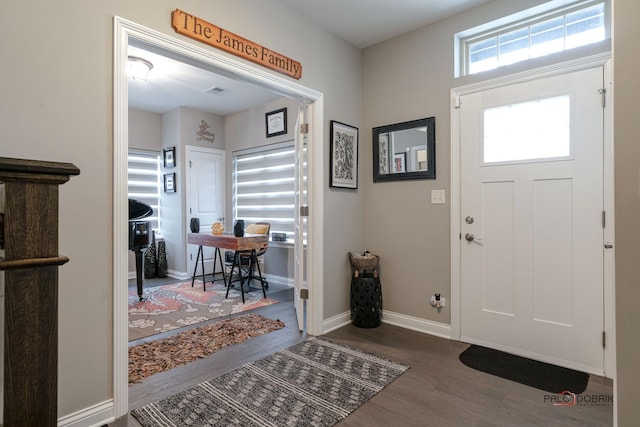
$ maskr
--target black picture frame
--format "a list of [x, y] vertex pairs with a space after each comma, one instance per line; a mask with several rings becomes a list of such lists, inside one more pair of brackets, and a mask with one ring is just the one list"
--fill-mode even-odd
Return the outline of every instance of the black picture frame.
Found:
[[167, 193], [175, 193], [176, 191], [176, 174], [177, 173], [173, 172], [172, 173], [168, 173], [164, 174], [163, 180], [164, 182], [164, 192]]
[[[373, 146], [373, 182], [381, 182], [420, 179], [436, 179], [435, 117], [429, 117], [415, 120], [372, 128]], [[398, 142], [407, 139], [407, 131], [419, 136], [419, 142], [410, 144], [406, 147]]]
[[330, 123], [330, 187], [339, 188], [357, 189], [358, 184], [357, 180], [358, 176], [358, 128], [347, 124], [332, 120]]
[[265, 117], [266, 135], [267, 138], [285, 134], [287, 133], [287, 107], [265, 113]]
[[164, 168], [172, 168], [176, 166], [175, 157], [175, 145], [174, 147], [164, 148], [163, 151], [163, 162]]

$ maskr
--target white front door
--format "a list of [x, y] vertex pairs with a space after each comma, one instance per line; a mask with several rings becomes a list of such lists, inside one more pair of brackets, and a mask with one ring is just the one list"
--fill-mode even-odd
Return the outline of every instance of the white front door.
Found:
[[511, 85], [462, 96], [460, 100], [461, 182], [461, 339], [465, 341], [502, 350], [543, 361], [598, 374], [604, 373], [603, 328], [603, 108], [602, 102], [603, 71], [603, 67]]
[[[187, 232], [190, 232], [190, 224], [191, 218], [198, 218], [200, 223], [200, 233], [211, 233], [211, 227], [213, 223], [219, 221], [224, 224], [225, 209], [224, 160], [225, 151], [192, 146], [186, 146], [187, 183], [187, 211], [185, 216], [187, 223]], [[193, 274], [199, 246], [187, 244], [187, 271], [189, 275]], [[203, 246], [205, 273], [212, 273], [213, 265], [214, 248]], [[198, 274], [201, 274], [201, 266], [198, 264]], [[218, 262], [217, 271], [223, 270]]]

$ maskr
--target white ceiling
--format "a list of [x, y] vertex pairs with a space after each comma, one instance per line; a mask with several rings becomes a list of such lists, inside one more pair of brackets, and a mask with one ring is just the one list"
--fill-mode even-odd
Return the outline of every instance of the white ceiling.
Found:
[[[139, 56], [150, 61], [154, 65], [147, 82], [129, 80], [129, 107], [159, 113], [163, 113], [182, 106], [223, 116], [276, 100], [279, 96], [259, 87], [218, 75], [206, 70], [135, 47], [129, 46], [129, 55]], [[278, 0], [316, 24], [359, 48], [363, 48], [421, 27], [492, 0]], [[224, 89], [221, 94], [205, 93], [214, 86]]]
[[316, 24], [359, 48], [364, 48], [382, 41], [395, 37], [487, 2], [492, 0], [280, 0]]

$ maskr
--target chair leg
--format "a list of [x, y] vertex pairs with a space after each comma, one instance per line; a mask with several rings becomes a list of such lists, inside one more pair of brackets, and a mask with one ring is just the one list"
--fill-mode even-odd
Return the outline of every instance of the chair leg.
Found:
[[266, 298], [265, 283], [265, 282], [262, 275], [260, 267], [255, 250], [253, 250], [252, 253], [252, 265], [254, 261], [258, 271], [258, 279], [260, 282], [263, 293], [264, 298]]
[[225, 298], [228, 298], [229, 290], [231, 286], [232, 279], [234, 270], [236, 265], [238, 266], [238, 271], [240, 282], [240, 288], [242, 300], [243, 305], [245, 303], [244, 288], [244, 276], [243, 278], [240, 262], [240, 258], [237, 250], [234, 255], [234, 258], [229, 279], [229, 285], [227, 289]]

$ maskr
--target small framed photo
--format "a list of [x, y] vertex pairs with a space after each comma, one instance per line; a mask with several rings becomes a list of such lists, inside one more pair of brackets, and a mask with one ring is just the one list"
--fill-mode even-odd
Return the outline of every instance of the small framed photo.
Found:
[[164, 192], [167, 193], [175, 193], [176, 191], [176, 173], [174, 172], [172, 173], [168, 173], [164, 174]]
[[172, 168], [176, 166], [175, 159], [175, 147], [170, 147], [168, 148], [164, 148], [163, 151], [163, 160], [164, 168]]
[[330, 124], [330, 187], [357, 189], [358, 161], [358, 128], [332, 120]]
[[395, 153], [393, 159], [393, 173], [402, 173], [406, 172], [406, 153]]
[[283, 108], [278, 110], [272, 111], [265, 114], [266, 126], [266, 136], [267, 138], [279, 135], [287, 134], [287, 108]]

